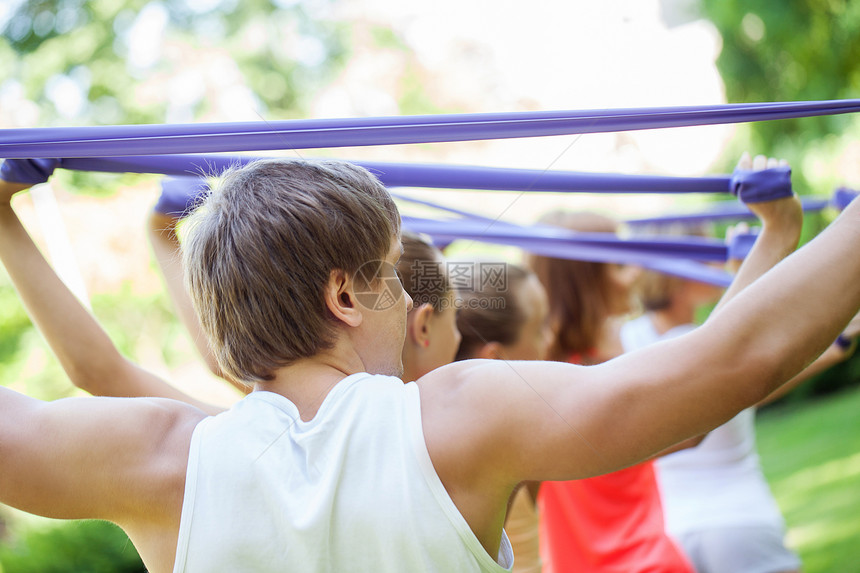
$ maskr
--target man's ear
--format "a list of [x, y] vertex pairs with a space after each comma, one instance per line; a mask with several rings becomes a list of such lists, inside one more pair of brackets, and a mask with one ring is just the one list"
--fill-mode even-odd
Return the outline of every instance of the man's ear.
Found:
[[362, 323], [363, 317], [359, 303], [355, 295], [354, 279], [341, 270], [333, 270], [330, 274], [329, 280], [325, 288], [324, 295], [326, 306], [336, 319], [351, 327], [357, 327]]
[[431, 325], [430, 320], [434, 312], [433, 306], [429, 303], [425, 303], [418, 307], [411, 310], [409, 316], [407, 334], [412, 341], [417, 345], [421, 347], [425, 347], [429, 346]]

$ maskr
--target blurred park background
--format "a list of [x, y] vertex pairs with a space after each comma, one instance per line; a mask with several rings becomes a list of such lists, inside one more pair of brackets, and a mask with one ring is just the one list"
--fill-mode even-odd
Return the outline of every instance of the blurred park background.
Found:
[[[36, 0], [4, 0], [0, 5], [0, 128], [106, 124], [259, 121], [305, 118], [658, 106], [851, 98], [860, 93], [860, 4], [844, 0], [608, 0], [604, 2], [465, 2], [442, 0], [421, 7], [391, 0]], [[143, 223], [158, 194], [158, 176], [60, 173], [52, 181], [52, 199], [35, 204], [28, 194], [16, 199], [18, 211], [38, 241], [125, 354], [202, 398], [228, 405], [237, 396], [207, 373], [174, 315], [148, 251]], [[829, 196], [838, 185], [860, 188], [860, 116], [848, 115], [736, 125], [517, 140], [301, 151], [310, 156], [677, 175], [729, 172], [743, 149], [789, 159], [796, 189], [802, 194]], [[859, 361], [852, 359], [799, 389], [760, 416], [760, 441], [765, 467], [790, 527], [789, 540], [804, 558], [807, 573], [856, 570], [860, 529], [860, 426]], [[100, 523], [59, 524], [0, 508], [0, 569], [4, 571], [142, 571], [133, 548], [119, 531]], [[701, 208], [711, 197], [519, 195], [507, 193], [412, 190], [411, 195], [527, 223], [554, 206], [606, 210], [622, 218]], [[76, 393], [30, 323], [5, 275], [0, 274], [0, 383], [46, 400]], [[836, 215], [827, 212], [807, 218], [806, 240]]]

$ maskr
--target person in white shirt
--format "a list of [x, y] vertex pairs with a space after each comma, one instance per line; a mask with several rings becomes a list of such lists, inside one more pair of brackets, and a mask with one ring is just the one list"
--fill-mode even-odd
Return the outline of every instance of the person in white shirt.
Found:
[[[785, 523], [761, 468], [755, 442], [755, 405], [742, 411], [726, 423], [710, 432], [699, 445], [657, 458], [656, 466], [667, 531], [676, 538], [699, 573], [784, 573], [800, 571], [799, 557], [785, 545]], [[638, 287], [640, 301], [646, 312], [621, 326], [621, 339], [626, 352], [633, 351], [663, 340], [676, 338], [694, 330], [696, 312], [719, 299], [724, 290], [709, 284], [647, 270]], [[774, 400], [814, 374], [850, 356], [853, 349], [834, 342], [810, 367], [761, 401], [759, 405]], [[856, 318], [843, 335], [854, 336], [859, 322]], [[699, 234], [691, 231], [684, 234]]]
[[[183, 251], [189, 291], [219, 365], [228, 377], [254, 385], [254, 392], [218, 417], [177, 401], [162, 399], [78, 398], [46, 403], [0, 388], [0, 501], [28, 512], [59, 518], [107, 519], [125, 528], [151, 572], [246, 570], [257, 571], [502, 571], [510, 568], [512, 556], [502, 526], [510, 494], [521, 481], [575, 479], [615, 471], [716, 426], [765, 397], [826, 349], [860, 308], [860, 261], [853, 249], [860, 237], [860, 204], [853, 206], [808, 246], [775, 267], [689, 335], [592, 367], [540, 362], [463, 361], [436, 370], [406, 385], [399, 378], [409, 299], [393, 271], [401, 252], [398, 211], [384, 187], [366, 171], [344, 162], [266, 160], [232, 171], [192, 216]], [[23, 247], [30, 241], [11, 207], [11, 195], [30, 186], [7, 170], [0, 190], [0, 258], [18, 276], [42, 272]], [[795, 197], [756, 205], [764, 219], [800, 209]], [[811, 309], [802, 303], [812, 298], [831, 301], [826, 308]], [[752, 261], [773, 255], [753, 248]], [[35, 293], [20, 289], [25, 305]]]

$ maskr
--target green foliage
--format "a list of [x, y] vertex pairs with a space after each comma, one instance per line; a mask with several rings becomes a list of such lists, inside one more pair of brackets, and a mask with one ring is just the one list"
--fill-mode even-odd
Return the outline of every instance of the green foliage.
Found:
[[122, 530], [110, 523], [99, 521], [82, 521], [53, 524], [47, 527], [25, 528], [14, 542], [0, 543], [0, 572], [9, 573], [145, 573], [145, 569], [137, 552]]
[[410, 66], [400, 80], [401, 95], [399, 103], [402, 114], [412, 115], [444, 113], [452, 113], [452, 110], [439, 108], [428, 96], [426, 90], [416, 69]]
[[180, 352], [185, 345], [179, 341], [188, 335], [174, 314], [172, 306], [164, 292], [147, 295], [134, 294], [131, 283], [125, 283], [118, 292], [97, 294], [92, 297], [92, 309], [98, 320], [120, 352], [134, 362], [144, 363], [145, 356], [140, 356], [142, 344], [152, 343], [160, 356], [168, 364], [179, 358], [188, 360], [188, 356]]
[[828, 573], [838, 571], [855, 571], [858, 559], [857, 540], [860, 535], [860, 523], [856, 516], [856, 509], [860, 504], [860, 490], [857, 486], [860, 475], [860, 438], [857, 413], [860, 408], [860, 389], [855, 388], [821, 399], [790, 407], [774, 409], [760, 415], [757, 425], [759, 449], [765, 474], [787, 522], [789, 543], [799, 551], [805, 573]]
[[17, 354], [24, 336], [31, 328], [30, 320], [22, 306], [13, 287], [9, 283], [0, 285], [0, 369], [8, 364]]
[[[722, 48], [717, 64], [724, 82], [728, 102], [825, 100], [858, 97], [860, 88], [860, 4], [842, 0], [799, 0], [795, 2], [774, 2], [770, 0], [701, 0], [702, 13], [715, 25], [722, 37]], [[844, 149], [860, 136], [860, 120], [855, 114], [751, 123], [740, 126], [734, 140], [725, 154], [721, 167], [730, 170], [740, 151], [747, 150], [788, 159], [793, 168], [792, 183], [798, 194], [829, 194], [842, 183], [834, 166]], [[793, 402], [832, 392], [851, 384], [860, 377], [860, 358], [854, 358], [811, 380], [784, 398], [784, 402]], [[825, 227], [834, 215], [830, 214], [806, 216], [801, 244], [807, 242]]]
[[[821, 100], [856, 97], [860, 90], [860, 68], [856, 65], [860, 58], [860, 4], [846, 0], [800, 0], [792, 2], [776, 2], [769, 0], [702, 0], [704, 14], [715, 24], [723, 39], [723, 46], [717, 64], [726, 86], [727, 99], [731, 102]], [[810, 141], [826, 134], [839, 133], [852, 124], [851, 116], [840, 115], [756, 123], [750, 127], [752, 147], [764, 153], [792, 156], [784, 150], [801, 150]]]
[[403, 40], [395, 31], [390, 28], [381, 26], [373, 26], [370, 31], [376, 47], [392, 49], [404, 51], [408, 50], [406, 43]]
[[[186, 332], [174, 314], [166, 292], [142, 295], [134, 292], [130, 284], [126, 283], [118, 292], [94, 294], [91, 301], [94, 314], [120, 352], [133, 361], [143, 363], [155, 353], [158, 360], [170, 365], [196, 358], [193, 349], [189, 347]], [[44, 340], [32, 324], [7, 277], [0, 275], [0, 385], [8, 386], [31, 396], [45, 400], [52, 400], [74, 394], [75, 390]]]
[[41, 337], [32, 325], [6, 274], [0, 271], [0, 385], [9, 386], [35, 397], [43, 399], [54, 399], [70, 395], [71, 389], [57, 362], [49, 354]]
[[[279, 0], [212, 0], [207, 2], [184, 0], [113, 2], [109, 0], [34, 0], [22, 2], [5, 23], [0, 22], [0, 88], [20, 84], [26, 98], [39, 106], [44, 124], [57, 125], [65, 115], [57, 108], [59, 96], [51, 91], [69, 80], [84, 96], [83, 108], [73, 116], [77, 124], [151, 123], [164, 121], [168, 101], [166, 93], [144, 98], [138, 97], [141, 77], [175, 76], [187, 62], [182, 58], [165, 58], [137, 64], [129, 58], [134, 34], [148, 33], [145, 26], [156, 22], [152, 38], [145, 40], [156, 46], [167, 40], [181, 43], [191, 50], [227, 50], [261, 105], [260, 113], [268, 118], [295, 115], [333, 72], [337, 71], [345, 60], [342, 25], [318, 17], [330, 0], [302, 3]], [[206, 111], [207, 98], [199, 98], [194, 109], [196, 116]], [[166, 20], [162, 36], [157, 24]]]

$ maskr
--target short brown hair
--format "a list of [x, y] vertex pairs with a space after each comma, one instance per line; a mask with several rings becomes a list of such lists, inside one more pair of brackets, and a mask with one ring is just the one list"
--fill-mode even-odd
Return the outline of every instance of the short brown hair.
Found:
[[[457, 314], [457, 326], [462, 338], [455, 360], [472, 359], [484, 344], [495, 342], [505, 346], [516, 343], [519, 339], [527, 318], [526, 311], [522, 308], [520, 290], [532, 273], [520, 266], [505, 262], [505, 289], [499, 289], [489, 281], [480, 281], [478, 289], [460, 291], [461, 304]], [[499, 298], [502, 304], [495, 306], [483, 303], [489, 302], [491, 298]]]
[[226, 172], [199, 208], [188, 219], [182, 246], [187, 288], [219, 364], [226, 375], [247, 383], [273, 379], [274, 371], [299, 359], [312, 356], [334, 344], [335, 321], [325, 304], [323, 290], [335, 269], [353, 276], [364, 263], [383, 260], [389, 251], [392, 237], [400, 233], [399, 212], [384, 186], [363, 168], [341, 161], [263, 160]]
[[444, 258], [441, 252], [426, 236], [404, 230], [401, 238], [403, 249], [403, 253], [397, 265], [397, 270], [405, 290], [413, 300], [413, 304], [416, 309], [424, 304], [431, 304], [437, 314], [444, 309], [445, 302], [452, 289]]
[[[606, 319], [610, 316], [612, 305], [607, 263], [602, 263], [561, 259], [535, 255], [529, 255], [528, 263], [546, 290], [549, 298], [550, 318], [554, 335], [549, 351], [549, 359], [567, 362], [571, 354], [592, 352], [595, 346]], [[554, 211], [540, 218], [539, 223], [582, 232], [617, 232], [617, 222], [610, 218], [596, 213], [581, 212]]]

